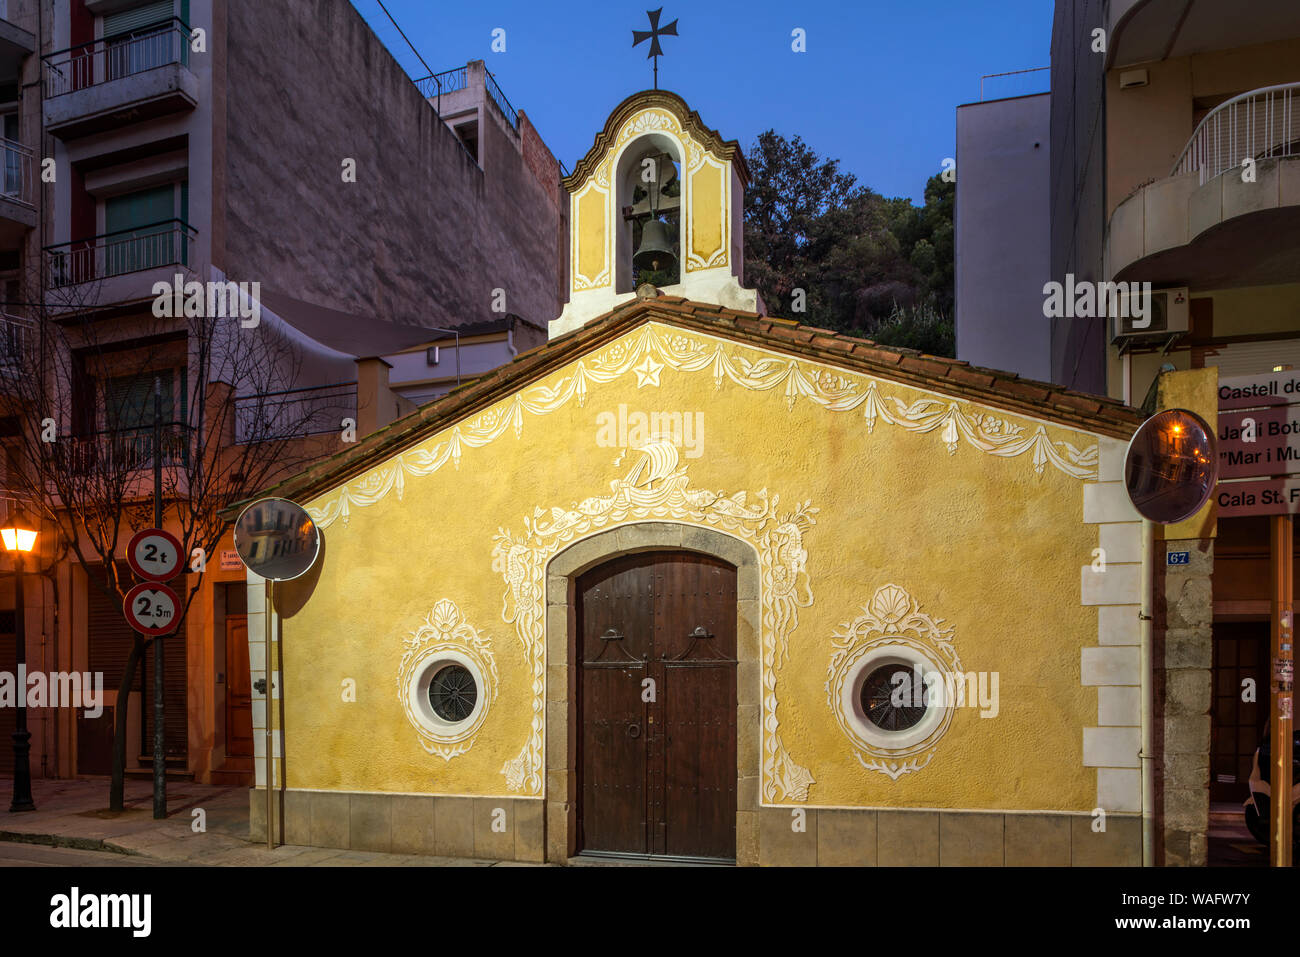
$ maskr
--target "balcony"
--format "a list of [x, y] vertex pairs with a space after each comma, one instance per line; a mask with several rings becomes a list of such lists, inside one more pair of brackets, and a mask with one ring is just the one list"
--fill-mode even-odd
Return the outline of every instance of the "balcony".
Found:
[[1108, 38], [1106, 68], [1110, 69], [1151, 61], [1249, 46], [1300, 35], [1300, 5], [1291, 0], [1252, 0], [1247, 6], [1236, 0], [1111, 0], [1106, 6], [1106, 34]]
[[45, 101], [43, 105], [46, 130], [66, 141], [132, 123], [194, 109], [198, 100], [199, 81], [189, 69], [190, 31], [185, 23], [175, 18], [168, 23], [93, 41], [43, 57]]
[[16, 25], [8, 20], [4, 5], [0, 3], [0, 81], [8, 81], [17, 80], [21, 73], [22, 62], [36, 50], [34, 34]]
[[26, 390], [17, 387], [21, 377], [26, 375], [32, 368], [35, 348], [35, 325], [29, 320], [0, 312], [0, 387], [20, 393]]
[[235, 398], [235, 443], [240, 444], [269, 440], [282, 440], [341, 432], [343, 418], [357, 419], [357, 382], [333, 385], [302, 388]]
[[0, 153], [3, 165], [0, 169], [0, 248], [11, 249], [16, 247], [27, 231], [37, 226], [37, 211], [35, 205], [35, 192], [32, 175], [33, 165], [33, 155], [31, 150], [20, 144], [0, 138]]
[[194, 246], [198, 232], [181, 220], [173, 219], [91, 238], [45, 247], [48, 300], [55, 307], [61, 302], [69, 308], [90, 309], [99, 306], [152, 298], [155, 282], [171, 283], [177, 272], [187, 277], [195, 258]]
[[1135, 191], [1117, 207], [1109, 222], [1106, 250], [1106, 271], [1109, 279], [1190, 285], [1194, 290], [1300, 282], [1300, 82], [1255, 90], [1230, 99], [1205, 116], [1167, 176]]
[[[101, 431], [87, 436], [65, 437], [53, 444], [52, 451], [59, 469], [69, 476], [94, 476], [100, 480], [112, 482], [117, 477], [129, 476], [133, 473], [153, 469], [155, 451], [154, 428], [150, 426]], [[165, 423], [160, 430], [161, 441], [158, 445], [163, 467], [168, 469], [187, 468], [190, 462], [193, 428], [179, 423]]]

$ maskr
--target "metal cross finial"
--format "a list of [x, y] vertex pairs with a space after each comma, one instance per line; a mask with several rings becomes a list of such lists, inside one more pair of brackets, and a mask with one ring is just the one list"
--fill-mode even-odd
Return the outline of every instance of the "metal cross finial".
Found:
[[654, 88], [657, 89], [657, 69], [658, 57], [664, 54], [659, 41], [661, 36], [678, 36], [677, 29], [677, 18], [662, 28], [659, 25], [659, 20], [663, 7], [647, 12], [651, 29], [647, 31], [633, 30], [634, 40], [633, 47], [648, 39], [652, 41], [646, 58], [654, 58]]

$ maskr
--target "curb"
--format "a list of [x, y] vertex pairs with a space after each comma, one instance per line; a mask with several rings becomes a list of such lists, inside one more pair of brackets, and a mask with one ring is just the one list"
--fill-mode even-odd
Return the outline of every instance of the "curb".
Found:
[[138, 852], [101, 839], [89, 838], [30, 832], [19, 832], [0, 830], [0, 841], [84, 850], [109, 852], [129, 856], [145, 856]]

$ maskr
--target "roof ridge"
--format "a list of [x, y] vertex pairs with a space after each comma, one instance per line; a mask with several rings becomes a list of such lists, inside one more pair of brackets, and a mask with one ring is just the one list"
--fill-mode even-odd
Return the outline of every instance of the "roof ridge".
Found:
[[[910, 387], [942, 391], [1016, 414], [1048, 418], [1064, 427], [1119, 437], [1129, 437], [1143, 419], [1141, 412], [1109, 397], [1080, 392], [1006, 372], [974, 366], [963, 360], [937, 356], [757, 313], [670, 296], [649, 299], [633, 299], [548, 342], [516, 356], [513, 361], [461, 383], [458, 387], [364, 437], [353, 447], [319, 461], [268, 489], [286, 497], [303, 494], [314, 496], [347, 480], [375, 460], [397, 455], [431, 433], [450, 426], [497, 399], [502, 392], [542, 376], [575, 357], [586, 354], [638, 324], [657, 319], [705, 333], [721, 334], [743, 344], [786, 350], [821, 361], [845, 363], [863, 373], [892, 379]], [[230, 506], [223, 514], [235, 512], [243, 503]]]

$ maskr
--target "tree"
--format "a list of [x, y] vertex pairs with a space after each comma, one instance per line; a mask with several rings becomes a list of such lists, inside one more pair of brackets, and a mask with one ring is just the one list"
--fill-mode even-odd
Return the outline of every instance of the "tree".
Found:
[[[15, 361], [0, 363], [0, 389], [11, 424], [6, 438], [9, 494], [39, 511], [57, 539], [87, 571], [87, 578], [120, 604], [131, 585], [117, 560], [131, 534], [154, 523], [152, 470], [155, 454], [161, 458], [164, 523], [180, 540], [191, 571], [175, 623], [179, 629], [201, 584], [207, 558], [216, 551], [228, 526], [220, 511], [257, 493], [277, 477], [305, 466], [313, 456], [299, 439], [323, 425], [337, 429], [342, 414], [356, 414], [347, 394], [309, 398], [290, 392], [298, 384], [302, 358], [295, 346], [264, 322], [250, 328], [237, 316], [208, 314], [209, 297], [158, 296], [154, 309], [110, 318], [97, 304], [102, 283], [115, 264], [101, 261], [73, 279], [57, 270], [41, 305], [29, 307], [30, 318], [23, 319]], [[109, 808], [122, 809], [127, 726], [126, 708], [117, 708]], [[118, 700], [127, 700], [140, 658], [154, 641], [137, 635], [124, 665]], [[153, 439], [154, 388], [161, 390], [164, 421], [159, 444]], [[155, 247], [142, 242], [130, 255], [147, 258]]]
[[821, 158], [797, 136], [790, 141], [771, 129], [760, 135], [746, 157], [751, 177], [745, 204], [746, 282], [759, 290], [769, 310], [812, 324], [858, 335], [922, 342], [942, 356], [953, 354], [952, 323], [952, 231], [953, 187], [935, 176], [927, 183], [925, 207], [918, 208], [905, 198], [886, 199], [859, 184], [851, 174], [840, 172], [838, 160]]

